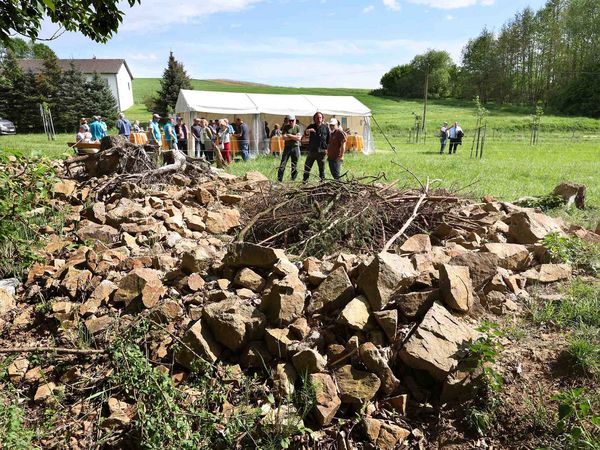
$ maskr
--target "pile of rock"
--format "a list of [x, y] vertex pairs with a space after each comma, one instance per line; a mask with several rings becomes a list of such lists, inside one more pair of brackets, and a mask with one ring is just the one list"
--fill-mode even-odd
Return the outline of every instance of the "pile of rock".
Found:
[[[550, 232], [565, 233], [562, 223], [534, 211], [491, 200], [454, 210], [451, 222], [462, 221], [460, 230], [444, 224], [427, 234], [413, 235], [397, 246], [395, 252], [361, 256], [338, 252], [322, 260], [311, 257], [300, 260], [282, 250], [233, 241], [233, 234], [242, 226], [236, 205], [262, 193], [269, 181], [258, 173], [249, 173], [243, 178], [223, 175], [199, 186], [174, 185], [160, 191], [132, 190], [132, 197], [114, 197], [106, 202], [86, 203], [91, 189], [81, 190], [69, 179], [55, 186], [54, 194], [69, 206], [64, 236], [51, 231], [45, 250], [47, 262], [34, 265], [19, 293], [0, 288], [0, 319], [13, 344], [31, 345], [49, 339], [42, 331], [50, 317], [60, 328], [52, 339], [69, 343], [82, 327], [100, 348], [132, 317], [142, 314], [169, 332], [151, 345], [151, 361], [159, 362], [177, 378], [199, 358], [213, 363], [219, 361], [245, 371], [271, 373], [270, 382], [279, 399], [285, 399], [307, 379], [317, 392], [312, 418], [320, 427], [328, 427], [336, 417], [349, 417], [362, 410], [365, 434], [376, 448], [391, 449], [411, 435], [407, 421], [395, 419], [431, 400], [440, 389], [445, 400], [464, 394], [467, 376], [458, 367], [470, 342], [476, 337], [477, 315], [486, 311], [499, 315], [519, 309], [530, 285], [567, 280], [573, 271], [568, 265], [548, 263], [540, 240]], [[45, 368], [43, 378], [24, 356], [14, 361], [8, 371], [14, 383], [35, 383], [34, 401], [45, 402], [62, 383]], [[123, 424], [130, 419], [119, 399], [112, 399], [107, 420]], [[590, 239], [599, 239], [594, 233], [580, 229], [576, 231]], [[47, 309], [38, 308], [42, 297], [50, 305]], [[412, 430], [413, 439], [423, 439], [419, 430]]]

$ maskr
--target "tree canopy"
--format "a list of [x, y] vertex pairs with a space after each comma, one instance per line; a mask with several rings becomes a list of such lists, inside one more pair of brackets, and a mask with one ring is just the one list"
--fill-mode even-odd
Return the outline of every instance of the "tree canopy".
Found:
[[131, 7], [141, 0], [127, 0], [123, 3], [118, 0], [62, 0], [58, 1], [52, 0], [5, 0], [0, 3], [0, 41], [7, 45], [12, 34], [16, 33], [36, 40], [39, 36], [40, 28], [45, 17], [49, 18], [52, 22], [61, 26], [68, 31], [78, 31], [96, 42], [106, 42], [118, 28], [123, 19], [123, 12], [119, 9], [121, 4], [127, 4]]
[[[598, 98], [600, 91], [600, 0], [548, 0], [544, 6], [537, 11], [527, 8], [517, 14], [495, 33], [485, 29], [476, 37], [470, 40], [463, 49], [461, 62], [458, 66], [450, 65], [430, 74], [430, 92], [432, 97], [445, 95], [469, 100], [478, 95], [483, 102], [509, 103], [534, 106], [539, 102], [557, 112], [600, 117]], [[423, 92], [422, 61], [432, 57], [432, 51], [415, 58], [410, 64], [393, 68], [381, 78], [382, 93], [407, 97], [421, 97]]]
[[153, 112], [163, 115], [171, 114], [174, 110], [180, 89], [193, 89], [191, 81], [184, 68], [182, 63], [177, 61], [171, 51], [168, 61], [167, 67], [163, 73], [160, 90], [153, 101]]

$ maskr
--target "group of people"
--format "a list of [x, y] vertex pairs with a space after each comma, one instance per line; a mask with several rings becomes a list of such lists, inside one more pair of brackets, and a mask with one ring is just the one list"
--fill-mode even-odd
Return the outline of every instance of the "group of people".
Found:
[[460, 126], [458, 122], [455, 122], [452, 127], [448, 127], [448, 122], [444, 122], [440, 130], [440, 154], [444, 154], [445, 148], [448, 141], [450, 142], [448, 154], [455, 154], [458, 147], [458, 145], [462, 145], [462, 140], [464, 136], [464, 132]]
[[[334, 179], [340, 179], [343, 159], [346, 148], [347, 135], [341, 128], [338, 120], [334, 117], [326, 124], [322, 113], [318, 112], [313, 115], [313, 123], [308, 126], [304, 132], [308, 139], [308, 151], [304, 168], [303, 181], [307, 182], [310, 177], [310, 173], [315, 162], [318, 167], [320, 180], [325, 180], [325, 157], [327, 160], [331, 174]], [[291, 179], [296, 180], [298, 173], [297, 166], [300, 156], [302, 133], [294, 115], [288, 115], [281, 130], [281, 135], [284, 141], [284, 147], [278, 172], [278, 180], [282, 182], [288, 160], [291, 160]]]
[[[98, 143], [103, 137], [107, 135], [108, 128], [106, 123], [101, 116], [93, 116], [92, 122], [88, 124], [88, 118], [81, 118], [80, 120], [78, 132], [76, 136], [76, 143]], [[139, 121], [135, 121], [133, 126], [123, 113], [119, 113], [116, 123], [116, 127], [120, 135], [123, 135], [129, 138], [131, 132], [141, 132]]]

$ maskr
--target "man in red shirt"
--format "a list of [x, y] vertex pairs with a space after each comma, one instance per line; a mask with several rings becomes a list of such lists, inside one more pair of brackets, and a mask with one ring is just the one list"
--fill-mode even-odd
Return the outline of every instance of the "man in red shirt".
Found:
[[327, 155], [330, 171], [334, 179], [336, 180], [340, 179], [340, 174], [344, 156], [347, 138], [345, 132], [339, 128], [339, 123], [337, 119], [332, 118], [329, 123], [330, 136], [327, 151]]

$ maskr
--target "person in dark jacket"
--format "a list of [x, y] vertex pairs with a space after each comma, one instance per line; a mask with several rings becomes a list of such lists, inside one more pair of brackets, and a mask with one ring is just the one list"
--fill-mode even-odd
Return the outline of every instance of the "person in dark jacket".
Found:
[[462, 145], [462, 140], [464, 136], [464, 133], [458, 122], [455, 122], [453, 126], [448, 130], [448, 135], [450, 142], [449, 150], [449, 154], [455, 154], [457, 149], [458, 145]]
[[304, 169], [303, 181], [307, 182], [310, 176], [310, 173], [315, 161], [317, 162], [319, 173], [319, 177], [322, 182], [325, 178], [325, 160], [330, 133], [328, 125], [324, 123], [324, 118], [322, 112], [316, 112], [313, 117], [313, 123], [306, 128], [305, 133], [309, 138], [307, 159], [306, 159]]

